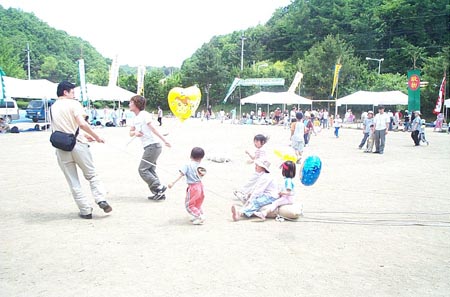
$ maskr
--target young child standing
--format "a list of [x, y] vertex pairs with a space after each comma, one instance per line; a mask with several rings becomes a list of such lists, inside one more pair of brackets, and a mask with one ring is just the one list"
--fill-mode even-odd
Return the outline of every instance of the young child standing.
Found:
[[251, 162], [255, 161], [257, 159], [266, 157], [266, 152], [264, 148], [263, 147], [267, 142], [269, 139], [270, 138], [261, 134], [256, 134], [253, 140], [253, 141], [256, 148], [255, 153], [253, 154], [246, 150], [245, 153], [249, 156], [251, 160], [249, 161]]
[[202, 208], [202, 204], [204, 200], [204, 194], [203, 185], [201, 179], [204, 175], [206, 173], [205, 169], [199, 166], [201, 161], [204, 157], [205, 153], [203, 149], [199, 147], [195, 147], [191, 150], [191, 154], [190, 156], [191, 162], [183, 166], [179, 171], [180, 174], [176, 180], [168, 184], [168, 187], [171, 188], [184, 176], [186, 176], [187, 188], [186, 192], [185, 205], [187, 211], [192, 217], [191, 222], [195, 225], [199, 225], [203, 224], [205, 219]]
[[291, 127], [291, 140], [292, 144], [291, 145], [295, 152], [297, 159], [297, 164], [300, 164], [303, 151], [305, 144], [304, 140], [305, 126], [303, 120], [303, 115], [301, 112], [297, 112], [296, 115], [296, 121]]
[[262, 207], [266, 205], [270, 204], [279, 198], [279, 193], [278, 188], [275, 182], [270, 174], [270, 163], [266, 160], [259, 159], [255, 161], [255, 171], [261, 174], [258, 179], [253, 190], [250, 195], [250, 197], [247, 202], [241, 210], [239, 210], [233, 205], [231, 209], [232, 213], [232, 217], [234, 221], [238, 220], [243, 216], [250, 217]]
[[[248, 151], [244, 151], [250, 158], [249, 162], [252, 163], [259, 159], [266, 159], [266, 152], [264, 146], [270, 138], [261, 134], [256, 134], [253, 141], [256, 148], [254, 155]], [[260, 174], [256, 172], [252, 174], [252, 175], [245, 185], [239, 190], [234, 191], [233, 194], [242, 202], [246, 202]]]
[[333, 126], [335, 130], [334, 133], [337, 139], [338, 137], [339, 139], [339, 129], [341, 128], [342, 124], [342, 120], [339, 115], [340, 114], [337, 114], [333, 122]]
[[369, 133], [366, 150], [364, 152], [368, 153], [372, 153], [373, 149], [373, 147], [375, 139], [375, 125], [371, 123]]
[[296, 174], [296, 165], [291, 161], [285, 161], [281, 166], [282, 170], [282, 174], [284, 178], [283, 187], [279, 194], [279, 198], [272, 202], [268, 207], [263, 210], [253, 213], [257, 216], [263, 220], [265, 220], [267, 214], [276, 210], [280, 206], [289, 204], [293, 204], [294, 194], [295, 196], [294, 189], [294, 183], [293, 179]]

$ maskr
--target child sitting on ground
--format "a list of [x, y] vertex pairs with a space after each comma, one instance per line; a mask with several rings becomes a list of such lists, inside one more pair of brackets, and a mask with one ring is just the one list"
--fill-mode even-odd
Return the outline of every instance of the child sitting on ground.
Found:
[[172, 188], [176, 182], [180, 180], [184, 176], [186, 176], [186, 181], [188, 186], [186, 191], [185, 206], [187, 211], [192, 217], [191, 222], [195, 225], [199, 225], [203, 224], [205, 219], [202, 208], [202, 204], [204, 200], [204, 194], [203, 185], [201, 179], [207, 171], [204, 168], [199, 166], [201, 161], [205, 155], [205, 153], [203, 149], [199, 147], [194, 147], [191, 152], [190, 159], [191, 157], [191, 162], [183, 166], [179, 171], [180, 174], [177, 179], [168, 185], [169, 188]]
[[282, 174], [284, 178], [283, 187], [279, 194], [279, 198], [272, 202], [272, 203], [262, 210], [254, 213], [255, 215], [265, 221], [267, 214], [276, 210], [280, 206], [289, 204], [293, 204], [293, 199], [295, 194], [294, 191], [294, 183], [293, 179], [296, 174], [296, 165], [291, 161], [285, 161], [281, 166], [282, 170]]
[[248, 200], [243, 207], [242, 210], [238, 210], [234, 204], [231, 209], [233, 221], [237, 221], [243, 216], [250, 217], [262, 207], [266, 205], [270, 204], [279, 198], [279, 193], [278, 188], [275, 182], [270, 174], [270, 164], [267, 160], [257, 159], [255, 162], [255, 171], [260, 174], [260, 175]]

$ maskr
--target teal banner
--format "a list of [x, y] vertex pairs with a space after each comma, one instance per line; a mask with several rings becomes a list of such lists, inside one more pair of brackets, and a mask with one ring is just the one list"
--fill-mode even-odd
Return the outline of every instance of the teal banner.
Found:
[[416, 69], [408, 71], [407, 75], [408, 79], [408, 110], [411, 111], [415, 111], [420, 110], [421, 105], [420, 100], [420, 70]]
[[245, 79], [235, 78], [226, 95], [224, 100], [223, 101], [225, 104], [228, 98], [238, 85], [239, 86], [283, 86], [285, 83], [285, 79], [281, 78], [255, 78]]

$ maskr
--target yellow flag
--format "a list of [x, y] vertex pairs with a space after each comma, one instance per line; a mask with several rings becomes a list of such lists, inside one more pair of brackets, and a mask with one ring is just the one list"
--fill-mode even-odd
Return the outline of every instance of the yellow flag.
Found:
[[341, 64], [336, 64], [335, 67], [333, 82], [332, 91], [330, 97], [333, 97], [334, 92], [336, 88], [338, 82], [339, 74], [340, 70], [342, 66]]

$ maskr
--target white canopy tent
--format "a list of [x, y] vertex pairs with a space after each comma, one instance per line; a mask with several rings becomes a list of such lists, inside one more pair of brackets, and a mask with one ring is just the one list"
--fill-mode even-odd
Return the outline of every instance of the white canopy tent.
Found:
[[293, 104], [297, 104], [297, 105], [301, 104], [310, 105], [312, 104], [312, 100], [302, 97], [292, 92], [260, 92], [255, 94], [241, 99], [240, 101], [241, 105], [248, 103], [259, 104], [289, 104], [287, 105]]
[[[101, 100], [104, 101], [117, 101], [121, 102], [128, 101], [136, 94], [120, 87], [116, 86], [99, 86], [92, 84], [86, 84], [87, 96], [91, 101]], [[75, 90], [75, 98], [80, 99], [81, 101], [81, 96], [80, 87], [76, 87]]]
[[4, 76], [5, 92], [8, 97], [17, 98], [40, 99], [48, 99], [57, 98], [57, 84], [52, 82], [45, 79], [40, 79], [26, 80]]
[[337, 106], [348, 105], [375, 105], [373, 106], [382, 105], [408, 105], [408, 96], [400, 91], [372, 92], [366, 91], [359, 91], [350, 95], [337, 99]]
[[444, 108], [445, 106], [444, 111], [445, 119], [447, 119], [449, 114], [447, 110], [448, 109], [450, 108], [450, 99], [445, 99], [444, 102]]
[[298, 95], [293, 92], [260, 92], [255, 94], [241, 99], [240, 102], [240, 117], [241, 115], [241, 106], [247, 103], [257, 104], [267, 104], [268, 108], [267, 107], [267, 112], [269, 115], [269, 105], [276, 104], [284, 104], [290, 105], [294, 104], [299, 105], [312, 105], [312, 100], [302, 97]]
[[446, 99], [444, 102], [444, 105], [447, 107], [445, 108], [450, 108], [450, 99]]

